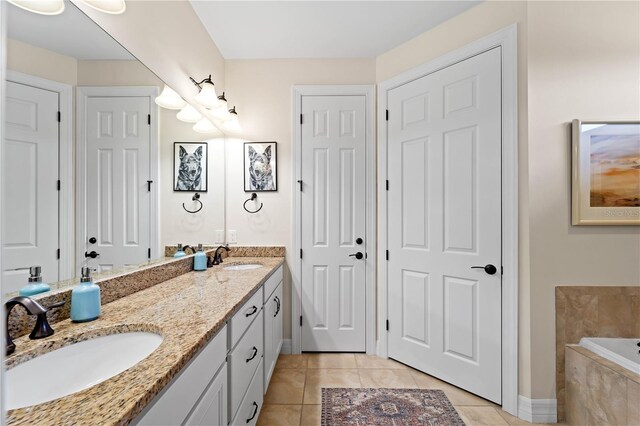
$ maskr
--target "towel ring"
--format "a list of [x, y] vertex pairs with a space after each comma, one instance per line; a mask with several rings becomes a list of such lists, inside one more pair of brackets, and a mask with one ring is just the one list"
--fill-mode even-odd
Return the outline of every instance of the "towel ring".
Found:
[[200, 194], [196, 192], [192, 198], [192, 201], [196, 201], [200, 206], [196, 210], [192, 211], [187, 209], [184, 202], [182, 205], [184, 210], [188, 212], [189, 213], [194, 214], [200, 211], [203, 207], [203, 203], [199, 200], [200, 196]]
[[257, 210], [253, 211], [248, 210], [246, 206], [247, 202], [256, 200], [258, 196], [257, 197], [257, 193], [252, 193], [251, 197], [244, 202], [243, 207], [248, 213], [253, 214], [258, 212], [262, 209], [263, 205], [262, 201], [260, 204], [260, 206]]

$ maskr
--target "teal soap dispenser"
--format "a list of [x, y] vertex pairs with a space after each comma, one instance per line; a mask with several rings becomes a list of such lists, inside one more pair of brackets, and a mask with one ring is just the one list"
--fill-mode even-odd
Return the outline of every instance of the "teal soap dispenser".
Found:
[[27, 297], [46, 292], [50, 290], [50, 286], [47, 284], [42, 282], [41, 270], [41, 266], [32, 266], [29, 268], [30, 272], [30, 276], [28, 279], [28, 284], [24, 287], [20, 289], [19, 294], [21, 296], [25, 296]]
[[185, 257], [186, 255], [185, 251], [183, 249], [183, 245], [180, 243], [177, 244], [177, 249], [173, 257], [176, 258]]
[[203, 250], [203, 245], [198, 243], [198, 247], [196, 252], [194, 256], [194, 271], [203, 271], [207, 269], [207, 257]]
[[80, 284], [75, 287], [72, 291], [71, 304], [71, 320], [74, 322], [87, 322], [97, 319], [101, 313], [101, 298], [100, 287], [92, 281], [91, 272], [92, 270], [85, 266], [81, 268], [81, 277]]

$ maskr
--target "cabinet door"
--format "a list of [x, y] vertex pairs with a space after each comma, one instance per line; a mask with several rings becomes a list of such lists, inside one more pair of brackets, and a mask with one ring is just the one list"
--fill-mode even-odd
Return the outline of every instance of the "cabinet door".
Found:
[[277, 304], [275, 313], [274, 313], [273, 336], [273, 343], [274, 365], [275, 366], [282, 347], [283, 341], [283, 301], [282, 303], [283, 295], [283, 286], [282, 281], [274, 293], [274, 303]]
[[264, 388], [263, 390], [266, 395], [274, 364], [275, 364], [273, 355], [274, 349], [274, 343], [272, 339], [274, 324], [275, 302], [274, 304], [272, 295], [265, 303], [264, 308]]
[[225, 364], [212, 381], [202, 398], [184, 424], [187, 426], [226, 426], [228, 422], [227, 419], [227, 368]]

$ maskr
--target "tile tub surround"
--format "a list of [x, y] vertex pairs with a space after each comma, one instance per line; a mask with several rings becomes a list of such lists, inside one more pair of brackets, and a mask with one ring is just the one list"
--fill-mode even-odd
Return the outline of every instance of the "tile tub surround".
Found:
[[[231, 257], [285, 257], [285, 246], [230, 246], [230, 252], [222, 251], [222, 258]], [[165, 246], [165, 256], [172, 257], [176, 250], [177, 246]], [[214, 250], [219, 246], [203, 246], [204, 251]]]
[[622, 425], [640, 425], [640, 376], [586, 349], [576, 345], [566, 345], [566, 400], [565, 411], [567, 423], [571, 425], [594, 425], [599, 424]]
[[100, 418], [100, 424], [109, 425], [129, 424], [155, 396], [222, 327], [225, 323], [260, 287], [284, 260], [284, 258], [245, 258], [241, 261], [264, 264], [264, 268], [244, 271], [225, 271], [220, 265], [201, 272], [190, 272], [104, 305], [101, 318], [93, 322], [76, 324], [66, 320], [58, 323], [54, 336], [40, 340], [29, 340], [26, 335], [16, 340], [16, 352], [7, 359], [7, 365], [13, 365], [54, 349], [63, 344], [92, 337], [130, 330], [146, 330], [160, 333], [164, 339], [161, 345], [147, 358], [135, 366], [116, 376], [89, 389], [49, 402], [30, 407], [8, 411], [7, 415], [8, 425], [28, 425], [93, 424]]
[[559, 421], [564, 420], [565, 400], [565, 348], [567, 344], [578, 344], [582, 337], [620, 337], [631, 338], [640, 336], [640, 286], [558, 286], [555, 291], [556, 313], [556, 393]]

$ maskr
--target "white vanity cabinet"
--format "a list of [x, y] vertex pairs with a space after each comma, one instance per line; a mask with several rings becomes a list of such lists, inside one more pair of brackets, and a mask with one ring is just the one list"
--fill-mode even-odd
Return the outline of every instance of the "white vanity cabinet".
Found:
[[272, 375], [283, 343], [283, 314], [282, 310], [283, 286], [281, 279], [276, 287], [270, 295], [266, 295], [267, 288], [265, 285], [264, 320], [264, 387], [263, 392], [266, 393]]
[[171, 426], [184, 424], [195, 425], [226, 425], [228, 421], [226, 400], [227, 396], [227, 369], [226, 365], [227, 343], [227, 327], [225, 326], [218, 333], [147, 406], [144, 411], [131, 423], [137, 425], [164, 426]]

